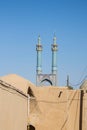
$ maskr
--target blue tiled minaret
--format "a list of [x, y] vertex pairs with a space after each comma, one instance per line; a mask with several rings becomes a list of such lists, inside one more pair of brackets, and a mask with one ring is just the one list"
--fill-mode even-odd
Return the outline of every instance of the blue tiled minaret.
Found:
[[56, 40], [56, 36], [54, 35], [52, 47], [52, 75], [53, 73], [56, 77], [56, 80], [55, 85], [57, 85], [57, 56], [58, 46]]
[[38, 38], [38, 44], [36, 45], [37, 57], [37, 70], [36, 68], [37, 74], [41, 74], [42, 72], [42, 48], [40, 36]]

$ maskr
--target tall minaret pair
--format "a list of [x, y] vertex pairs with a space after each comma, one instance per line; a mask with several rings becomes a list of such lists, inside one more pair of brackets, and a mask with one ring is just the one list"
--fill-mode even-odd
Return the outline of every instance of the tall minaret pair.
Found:
[[44, 81], [50, 82], [49, 83], [53, 86], [57, 86], [57, 54], [58, 46], [56, 42], [56, 36], [54, 35], [52, 47], [51, 50], [52, 48], [52, 70], [51, 74], [42, 74], [42, 46], [40, 36], [38, 38], [38, 44], [36, 45], [37, 57], [37, 63], [36, 76], [37, 76], [36, 81], [37, 86], [38, 86], [38, 82], [40, 82], [40, 84]]

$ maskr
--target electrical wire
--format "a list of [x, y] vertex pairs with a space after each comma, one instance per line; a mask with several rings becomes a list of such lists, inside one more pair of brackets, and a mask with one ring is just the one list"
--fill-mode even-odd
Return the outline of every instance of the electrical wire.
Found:
[[83, 71], [79, 81], [79, 83], [87, 71], [87, 64]]
[[79, 83], [75, 84], [70, 83], [71, 86], [78, 86], [82, 84], [87, 78], [87, 74]]
[[[71, 82], [70, 85], [73, 86], [77, 86], [81, 85], [84, 81], [85, 79], [86, 81], [87, 75], [83, 76], [85, 75], [84, 74], [87, 72], [87, 64], [85, 68], [84, 68], [79, 80], [78, 83], [72, 84]], [[84, 79], [83, 77], [84, 76]], [[83, 78], [83, 79], [82, 80], [82, 78]]]

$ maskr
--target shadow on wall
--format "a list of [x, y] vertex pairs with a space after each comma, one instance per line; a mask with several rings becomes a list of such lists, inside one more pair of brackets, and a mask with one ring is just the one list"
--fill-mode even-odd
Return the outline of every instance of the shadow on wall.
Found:
[[30, 97], [34, 97], [34, 94], [31, 88], [29, 86], [27, 93], [27, 95], [28, 93]]
[[27, 130], [35, 130], [35, 127], [31, 125], [28, 125], [27, 128]]

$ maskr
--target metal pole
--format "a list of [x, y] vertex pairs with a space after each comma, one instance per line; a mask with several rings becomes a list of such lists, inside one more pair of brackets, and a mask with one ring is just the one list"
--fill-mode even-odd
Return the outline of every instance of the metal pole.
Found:
[[69, 88], [69, 75], [67, 75], [67, 85]]

